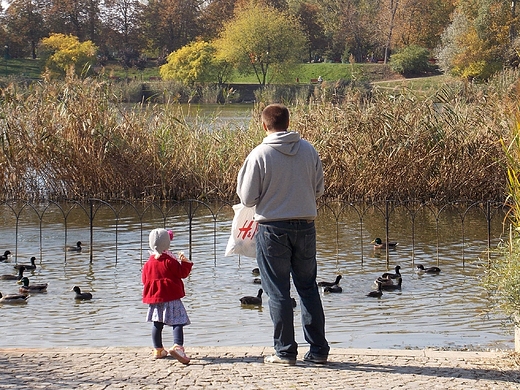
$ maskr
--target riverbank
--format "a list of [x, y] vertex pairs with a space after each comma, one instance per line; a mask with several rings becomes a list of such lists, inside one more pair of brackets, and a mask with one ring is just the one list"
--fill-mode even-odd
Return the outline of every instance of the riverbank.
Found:
[[0, 389], [23, 388], [42, 389], [191, 389], [345, 389], [416, 389], [427, 386], [433, 389], [516, 389], [520, 386], [520, 372], [518, 364], [513, 355], [506, 352], [473, 352], [422, 350], [392, 350], [342, 349], [332, 348], [328, 365], [316, 365], [299, 360], [295, 366], [282, 366], [263, 363], [263, 357], [272, 354], [272, 347], [185, 347], [192, 360], [189, 365], [184, 365], [171, 358], [153, 361], [149, 347], [65, 348], [35, 349], [28, 348], [0, 349]]

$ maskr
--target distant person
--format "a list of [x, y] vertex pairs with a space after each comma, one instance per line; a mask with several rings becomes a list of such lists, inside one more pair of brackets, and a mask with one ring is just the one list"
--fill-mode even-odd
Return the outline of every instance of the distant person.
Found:
[[[190, 358], [186, 356], [184, 348], [184, 336], [183, 327], [191, 323], [181, 299], [185, 296], [184, 286], [182, 279], [187, 277], [191, 271], [193, 263], [181, 253], [179, 257], [180, 261], [169, 250], [170, 242], [173, 238], [173, 232], [162, 229], [154, 229], [149, 234], [150, 257], [144, 265], [142, 270], [143, 296], [142, 302], [149, 304], [147, 315], [147, 322], [153, 322], [152, 333], [152, 340], [154, 348], [153, 355], [155, 359], [165, 358], [168, 354], [184, 364], [190, 363]], [[173, 327], [173, 347], [168, 351], [164, 350], [162, 339], [162, 331], [165, 324]]]
[[318, 83], [320, 83], [320, 85], [323, 81], [323, 79], [321, 75], [318, 77]]
[[269, 297], [270, 314], [274, 327], [274, 355], [265, 357], [264, 362], [295, 365], [299, 347], [295, 340], [293, 304], [290, 292], [291, 276], [301, 301], [301, 319], [305, 339], [311, 347], [302, 360], [322, 364], [326, 363], [330, 348], [325, 337], [325, 318], [319, 291], [317, 286], [316, 233], [314, 221], [317, 215], [316, 198], [323, 194], [324, 188], [322, 164], [318, 153], [310, 143], [302, 139], [298, 132], [289, 132], [289, 110], [281, 104], [271, 104], [264, 109], [261, 115], [262, 125], [266, 135], [262, 143], [252, 150], [238, 173], [237, 192], [242, 204], [249, 207], [256, 206], [255, 219], [258, 223], [256, 257], [264, 290]]

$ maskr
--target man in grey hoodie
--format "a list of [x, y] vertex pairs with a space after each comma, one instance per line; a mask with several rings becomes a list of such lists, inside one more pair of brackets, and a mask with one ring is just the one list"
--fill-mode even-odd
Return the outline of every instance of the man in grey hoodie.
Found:
[[323, 194], [324, 188], [322, 163], [315, 148], [297, 133], [288, 131], [289, 123], [289, 110], [281, 104], [271, 104], [262, 111], [262, 125], [266, 135], [262, 143], [251, 151], [240, 170], [237, 179], [237, 192], [242, 204], [249, 207], [256, 206], [255, 219], [258, 223], [256, 257], [264, 290], [269, 297], [270, 314], [274, 325], [274, 344], [275, 354], [264, 359], [264, 363], [275, 363], [295, 365], [299, 347], [295, 340], [293, 307], [290, 292], [291, 276], [300, 298], [302, 323], [304, 336], [310, 347], [303, 360], [319, 364], [326, 364], [330, 348], [325, 337], [325, 318], [320, 295], [316, 282], [317, 271], [316, 254], [316, 233], [314, 221], [317, 215], [316, 198]]

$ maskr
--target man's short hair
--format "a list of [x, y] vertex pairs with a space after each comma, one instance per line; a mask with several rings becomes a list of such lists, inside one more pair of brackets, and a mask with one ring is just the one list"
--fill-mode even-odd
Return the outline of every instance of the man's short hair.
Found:
[[266, 126], [268, 130], [273, 131], [283, 131], [288, 129], [289, 125], [289, 110], [284, 105], [280, 104], [269, 104], [262, 112], [261, 117], [262, 121]]

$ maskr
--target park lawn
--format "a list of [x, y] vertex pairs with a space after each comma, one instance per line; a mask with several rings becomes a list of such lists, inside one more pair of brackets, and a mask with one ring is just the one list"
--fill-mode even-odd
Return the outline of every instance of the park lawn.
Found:
[[[392, 71], [388, 64], [362, 63], [349, 64], [337, 63], [305, 63], [296, 65], [284, 75], [278, 75], [270, 83], [277, 84], [309, 83], [316, 80], [320, 76], [326, 81], [349, 80], [354, 79], [377, 83], [378, 87], [386, 89], [392, 89], [406, 87], [411, 89], [426, 90], [437, 89], [447, 80], [446, 76], [436, 76], [406, 79]], [[44, 65], [41, 59], [2, 59], [0, 61], [0, 78], [5, 77], [21, 76], [32, 79], [40, 78]], [[110, 63], [103, 68], [98, 70], [104, 77], [145, 81], [159, 79], [159, 67], [152, 62], [143, 70], [132, 68], [125, 70], [117, 61]], [[245, 75], [235, 72], [230, 79], [228, 83], [259, 84], [258, 80], [254, 73]]]
[[41, 72], [43, 68], [43, 64], [42, 60], [38, 59], [8, 59], [2, 58], [0, 61], [0, 77], [7, 77], [18, 76], [30, 78], [32, 79], [41, 77]]

